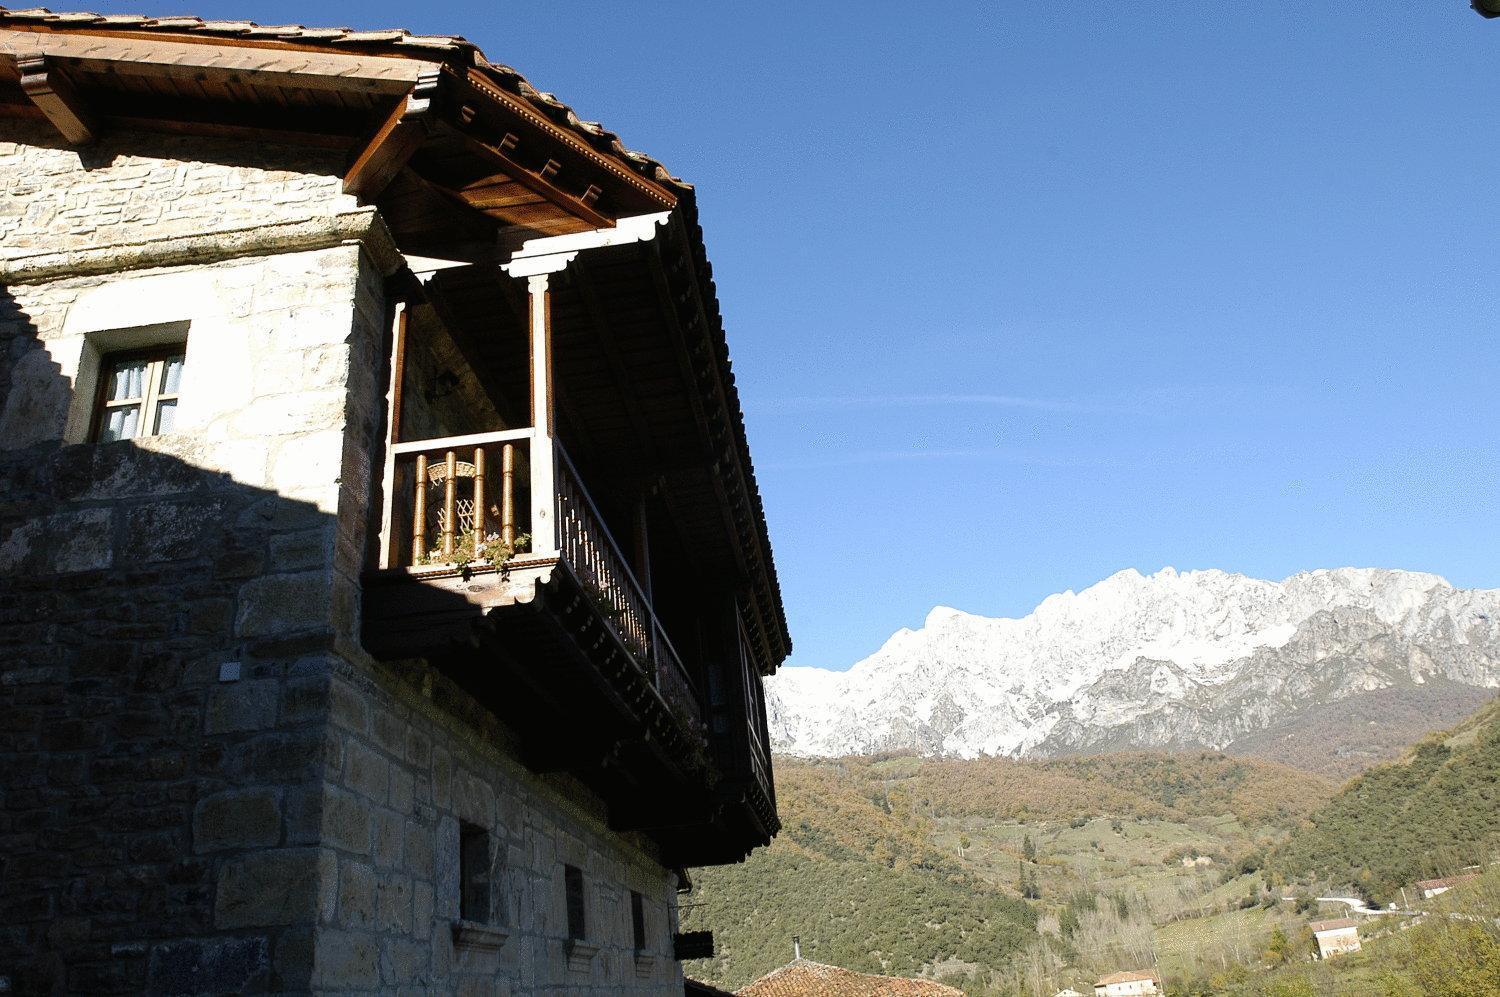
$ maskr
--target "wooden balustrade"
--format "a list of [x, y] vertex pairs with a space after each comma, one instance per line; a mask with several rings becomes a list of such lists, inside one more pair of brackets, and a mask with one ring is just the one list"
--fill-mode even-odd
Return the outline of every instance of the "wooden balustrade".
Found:
[[[387, 503], [383, 567], [415, 566], [454, 560], [467, 534], [473, 533], [476, 549], [495, 528], [501, 541], [513, 549], [519, 536], [530, 532], [517, 518], [518, 452], [527, 453], [533, 440], [530, 429], [478, 434], [396, 444], [391, 447], [391, 458], [398, 466], [392, 485], [398, 493]], [[407, 557], [400, 557], [403, 546], [395, 540], [399, 532], [411, 537]], [[499, 454], [499, 480], [491, 480], [495, 452]], [[498, 486], [498, 504], [493, 506], [494, 486]], [[438, 510], [435, 523], [431, 522], [434, 501]]]
[[[603, 618], [649, 676], [663, 699], [698, 714], [699, 704], [694, 685], [576, 469], [560, 444], [529, 429], [521, 429], [392, 444], [391, 459], [397, 462], [395, 502], [387, 502], [384, 568], [415, 567], [452, 562], [468, 530], [482, 542], [495, 511], [500, 539], [512, 548], [523, 533], [530, 535], [529, 552], [540, 555], [557, 554], [578, 577]], [[410, 536], [409, 558], [401, 558], [400, 533]], [[428, 522], [434, 501], [440, 510], [435, 524]], [[499, 474], [491, 477], [495, 451], [499, 454]], [[551, 481], [550, 494], [532, 493]], [[491, 487], [498, 487], [498, 503], [493, 503]], [[408, 505], [398, 493], [407, 488]]]
[[694, 685], [654, 612], [649, 601], [584, 485], [579, 474], [560, 444], [555, 444], [555, 466], [557, 545], [560, 556], [566, 559], [590, 593], [602, 615], [650, 675], [664, 699], [697, 715], [700, 709]]

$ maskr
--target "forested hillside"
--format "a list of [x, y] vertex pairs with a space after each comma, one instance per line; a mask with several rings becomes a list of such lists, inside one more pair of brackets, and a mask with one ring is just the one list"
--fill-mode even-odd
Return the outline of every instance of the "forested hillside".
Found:
[[[1240, 861], [1255, 865], [1262, 844], [1326, 801], [1335, 787], [1316, 776], [1264, 762], [1195, 751], [1189, 754], [1139, 753], [1033, 762], [1004, 759], [926, 760], [909, 757], [777, 761], [778, 796], [785, 829], [774, 843], [739, 866], [694, 871], [698, 887], [684, 906], [684, 927], [715, 931], [717, 958], [687, 965], [688, 974], [734, 988], [790, 960], [792, 935], [800, 936], [805, 957], [865, 971], [946, 978], [980, 994], [1027, 960], [1081, 961], [1083, 976], [1151, 941], [1153, 920], [1244, 900]], [[1184, 868], [1182, 856], [1214, 856], [1210, 865]]]
[[1500, 703], [1493, 703], [1453, 730], [1427, 737], [1398, 762], [1373, 768], [1354, 780], [1274, 853], [1272, 869], [1288, 878], [1350, 884], [1368, 898], [1381, 903], [1399, 899], [1399, 888], [1419, 879], [1452, 874], [1467, 866], [1486, 864], [1500, 845]]
[[1227, 754], [1263, 758], [1338, 779], [1346, 779], [1375, 764], [1396, 759], [1415, 742], [1431, 732], [1449, 728], [1494, 699], [1496, 691], [1429, 676], [1422, 684], [1409, 682], [1356, 694], [1337, 702], [1310, 706], [1265, 729], [1239, 738], [1225, 749]]

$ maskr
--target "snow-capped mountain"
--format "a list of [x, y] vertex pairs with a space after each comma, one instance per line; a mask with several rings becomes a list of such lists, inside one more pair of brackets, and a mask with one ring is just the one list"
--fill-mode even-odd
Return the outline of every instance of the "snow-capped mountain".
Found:
[[1071, 751], [1147, 747], [1226, 746], [1243, 735], [1269, 727], [1304, 708], [1395, 685], [1421, 683], [1434, 676], [1473, 686], [1500, 687], [1500, 590], [1460, 590], [1437, 575], [1394, 570], [1345, 568], [1304, 572], [1277, 583], [1215, 570], [1180, 572], [1168, 568], [1149, 576], [1126, 569], [1086, 589], [1050, 596], [1024, 619], [986, 618], [946, 608], [933, 609], [921, 630], [899, 630], [879, 651], [844, 672], [789, 666], [768, 682], [768, 721], [776, 750], [808, 756], [915, 750], [923, 754], [1042, 756]]

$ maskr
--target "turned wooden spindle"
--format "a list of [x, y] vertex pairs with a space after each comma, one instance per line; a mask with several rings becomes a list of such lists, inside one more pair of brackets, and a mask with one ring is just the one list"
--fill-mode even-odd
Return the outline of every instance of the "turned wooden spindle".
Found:
[[457, 469], [456, 452], [450, 449], [446, 454], [446, 473], [444, 493], [444, 511], [445, 515], [442, 534], [442, 549], [444, 557], [451, 560], [455, 547], [456, 517], [456, 487]]
[[412, 564], [421, 564], [425, 558], [426, 493], [428, 468], [428, 461], [425, 454], [418, 454], [416, 460], [415, 486], [412, 540]]
[[515, 448], [513, 444], [505, 443], [502, 449], [501, 531], [502, 542], [513, 547], [516, 537], [514, 500]]
[[476, 555], [479, 545], [483, 543], [485, 535], [486, 502], [485, 487], [485, 449], [481, 446], [476, 446], [474, 456], [475, 474], [473, 488], [473, 528], [476, 538]]

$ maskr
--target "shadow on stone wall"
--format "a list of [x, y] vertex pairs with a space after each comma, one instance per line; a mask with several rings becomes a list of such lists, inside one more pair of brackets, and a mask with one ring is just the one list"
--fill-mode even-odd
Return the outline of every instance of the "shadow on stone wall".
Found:
[[[319, 872], [317, 839], [332, 638], [327, 612], [278, 615], [267, 578], [332, 570], [332, 517], [316, 508], [130, 442], [72, 445], [50, 442], [0, 452], [0, 873], [0, 974], [15, 992], [170, 992], [284, 990], [308, 987]], [[31, 418], [69, 398], [72, 388], [43, 349], [31, 317], [0, 286], [0, 406], [9, 421]]]

